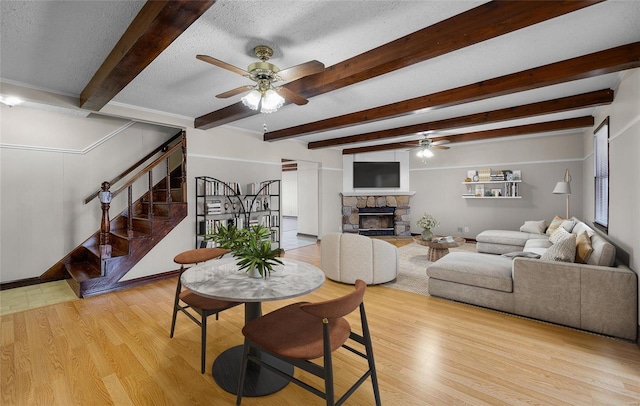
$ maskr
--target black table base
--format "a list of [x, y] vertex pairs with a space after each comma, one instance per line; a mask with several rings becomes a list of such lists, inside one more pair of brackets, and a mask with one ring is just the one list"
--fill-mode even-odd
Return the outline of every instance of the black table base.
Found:
[[[228, 392], [236, 395], [241, 365], [243, 346], [241, 345], [229, 349], [225, 351], [217, 357], [212, 366], [212, 374], [216, 383], [222, 388]], [[265, 396], [276, 392], [284, 388], [290, 382], [276, 374], [249, 361], [245, 378], [243, 396], [252, 397]], [[260, 356], [270, 364], [283, 371], [292, 374], [294, 369], [292, 365], [282, 361], [267, 354], [261, 352]]]

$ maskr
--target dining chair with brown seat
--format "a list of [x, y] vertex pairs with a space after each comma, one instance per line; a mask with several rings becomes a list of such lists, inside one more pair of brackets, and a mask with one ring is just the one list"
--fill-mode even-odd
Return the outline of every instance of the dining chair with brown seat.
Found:
[[[171, 328], [170, 335], [173, 339], [178, 311], [185, 314], [194, 322], [201, 327], [201, 373], [205, 373], [206, 353], [207, 318], [215, 314], [217, 321], [220, 312], [242, 303], [219, 300], [205, 297], [197, 294], [187, 289], [182, 290], [181, 278], [182, 274], [185, 270], [185, 265], [195, 264], [218, 258], [229, 252], [229, 250], [221, 248], [200, 248], [183, 252], [179, 254], [174, 258], [174, 262], [181, 265], [175, 295]], [[193, 314], [187, 309], [191, 309], [200, 316], [200, 320]]]
[[[362, 280], [356, 280], [354, 291], [339, 298], [315, 303], [300, 302], [289, 305], [248, 322], [241, 332], [245, 337], [242, 361], [237, 393], [237, 406], [241, 403], [248, 360], [267, 369], [317, 395], [326, 400], [326, 405], [341, 405], [369, 376], [371, 378], [376, 406], [381, 404], [371, 340], [363, 299], [367, 284]], [[345, 393], [339, 400], [335, 401], [332, 353], [340, 348], [344, 348], [368, 361], [368, 369]], [[260, 356], [261, 351], [323, 379], [325, 387], [323, 391], [271, 365]], [[361, 335], [353, 332], [349, 323], [344, 317], [354, 311], [358, 307], [360, 311]], [[349, 339], [364, 346], [364, 352], [347, 344]], [[311, 360], [323, 358], [323, 366]]]

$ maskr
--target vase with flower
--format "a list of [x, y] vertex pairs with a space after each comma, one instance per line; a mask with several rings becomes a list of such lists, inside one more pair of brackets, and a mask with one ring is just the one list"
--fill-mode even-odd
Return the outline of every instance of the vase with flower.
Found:
[[431, 240], [433, 236], [432, 229], [439, 227], [439, 221], [435, 219], [432, 215], [425, 213], [417, 222], [416, 224], [423, 229], [421, 234], [421, 238], [426, 241]]

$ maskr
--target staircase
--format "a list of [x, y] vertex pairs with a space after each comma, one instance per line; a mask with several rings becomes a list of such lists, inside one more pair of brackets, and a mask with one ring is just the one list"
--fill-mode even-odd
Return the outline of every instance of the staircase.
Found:
[[[87, 297], [109, 292], [142, 283], [138, 280], [118, 282], [129, 271], [160, 241], [187, 216], [186, 181], [186, 142], [185, 135], [181, 133], [159, 147], [136, 165], [147, 160], [149, 156], [162, 152], [161, 156], [143, 168], [127, 182], [113, 193], [114, 197], [122, 192], [128, 192], [128, 201], [127, 208], [109, 222], [108, 213], [106, 219], [108, 234], [102, 236], [103, 242], [108, 240], [108, 245], [101, 245], [101, 230], [98, 231], [39, 277], [44, 281], [49, 280], [66, 279], [78, 297]], [[145, 175], [149, 177], [149, 186], [147, 191], [134, 202], [132, 198], [133, 183]], [[163, 166], [167, 173], [156, 184], [152, 183], [152, 173], [158, 173], [158, 166]], [[132, 167], [109, 184], [114, 184], [134, 171]], [[178, 161], [175, 154], [182, 154], [175, 168], [171, 168], [172, 162]], [[100, 194], [96, 193], [85, 200], [86, 204]], [[178, 138], [178, 143], [170, 146]], [[106, 221], [103, 216], [103, 229]]]

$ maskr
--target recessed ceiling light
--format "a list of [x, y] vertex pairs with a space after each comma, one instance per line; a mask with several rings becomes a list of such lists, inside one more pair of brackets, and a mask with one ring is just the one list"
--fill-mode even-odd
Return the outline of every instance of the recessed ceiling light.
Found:
[[0, 103], [2, 103], [10, 107], [21, 104], [25, 101], [15, 96], [8, 96], [0, 95]]

